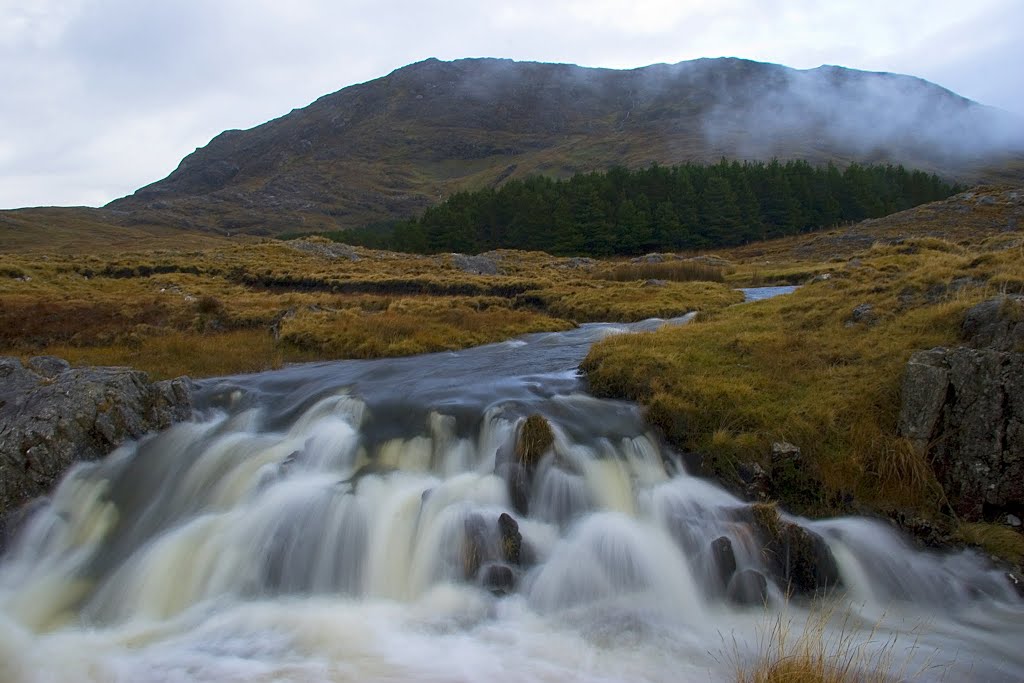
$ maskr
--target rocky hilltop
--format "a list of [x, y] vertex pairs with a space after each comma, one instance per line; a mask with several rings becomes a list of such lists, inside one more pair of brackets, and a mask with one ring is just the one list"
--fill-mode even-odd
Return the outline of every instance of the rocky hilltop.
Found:
[[1024, 169], [1024, 127], [1009, 114], [982, 106], [919, 78], [825, 66], [806, 71], [726, 57], [628, 70], [593, 69], [561, 64], [523, 63], [497, 59], [429, 60], [401, 68], [384, 77], [341, 90], [251, 130], [228, 130], [185, 158], [171, 175], [107, 206], [106, 219], [124, 223], [263, 233], [348, 227], [410, 216], [454, 191], [498, 185], [506, 179], [539, 173], [560, 176], [618, 165], [641, 166], [721, 159], [805, 159], [813, 163], [890, 162], [921, 168], [963, 182], [1019, 177]]

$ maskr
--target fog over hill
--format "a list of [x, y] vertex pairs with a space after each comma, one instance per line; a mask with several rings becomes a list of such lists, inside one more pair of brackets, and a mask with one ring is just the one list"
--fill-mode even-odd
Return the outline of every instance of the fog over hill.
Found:
[[226, 131], [184, 159], [171, 175], [107, 206], [121, 221], [255, 232], [348, 227], [413, 215], [454, 191], [495, 185], [508, 178], [544, 173], [561, 177], [620, 164], [632, 167], [721, 159], [804, 159], [813, 163], [890, 162], [923, 169], [963, 183], [1024, 178], [1024, 123], [1013, 115], [970, 101], [929, 82], [909, 76], [858, 71], [834, 66], [805, 70], [724, 57], [620, 70], [491, 59], [427, 60], [397, 70], [384, 77], [337, 91], [282, 117], [246, 131]]

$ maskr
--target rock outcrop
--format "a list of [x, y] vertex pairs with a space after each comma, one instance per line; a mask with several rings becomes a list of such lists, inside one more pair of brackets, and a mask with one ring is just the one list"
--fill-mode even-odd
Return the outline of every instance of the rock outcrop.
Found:
[[927, 452], [938, 479], [956, 513], [966, 520], [993, 520], [1024, 512], [1024, 354], [1020, 350], [1024, 335], [1024, 297], [1002, 297], [974, 306], [965, 317], [961, 333], [966, 345], [954, 348], [937, 348], [916, 353], [908, 362], [903, 380], [899, 432], [923, 452]]
[[74, 462], [102, 458], [126, 440], [138, 438], [151, 431], [161, 429], [192, 415], [192, 383], [187, 377], [152, 383], [144, 372], [121, 367], [71, 368], [66, 361], [53, 357], [35, 357], [24, 366], [17, 358], [0, 357], [0, 515], [5, 513], [48, 491]]

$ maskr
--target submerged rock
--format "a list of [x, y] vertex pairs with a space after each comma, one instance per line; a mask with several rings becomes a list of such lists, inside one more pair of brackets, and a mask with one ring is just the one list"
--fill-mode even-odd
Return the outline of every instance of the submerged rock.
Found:
[[186, 419], [192, 415], [192, 382], [187, 377], [152, 383], [145, 373], [125, 367], [99, 367], [71, 368], [67, 362], [55, 357], [34, 357], [24, 367], [17, 358], [1, 357], [0, 362], [0, 494], [0, 512], [10, 510], [50, 490], [73, 462], [102, 458], [126, 440], [139, 438], [148, 432], [165, 428], [174, 422]]
[[736, 573], [729, 582], [726, 589], [726, 597], [728, 601], [738, 605], [749, 606], [764, 606], [768, 598], [768, 585], [766, 577], [758, 571], [750, 569], [746, 569]]
[[511, 593], [514, 589], [515, 585], [515, 573], [509, 566], [501, 564], [489, 564], [481, 573], [481, 585], [496, 595], [503, 595]]

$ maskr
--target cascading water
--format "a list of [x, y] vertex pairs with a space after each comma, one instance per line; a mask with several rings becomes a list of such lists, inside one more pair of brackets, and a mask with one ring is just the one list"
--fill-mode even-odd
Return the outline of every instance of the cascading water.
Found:
[[[647, 429], [636, 406], [587, 396], [574, 370], [595, 338], [628, 329], [653, 329], [660, 320], [627, 326], [596, 325], [458, 352], [401, 359], [314, 364], [202, 383], [197, 418], [70, 471], [48, 502], [38, 507], [0, 563], [0, 681], [684, 681], [729, 680], [735, 663], [753, 657], [772, 618], [791, 620], [798, 631], [811, 609], [835, 615], [823, 633], [890, 650], [896, 673], [909, 679], [1024, 680], [1024, 606], [1000, 572], [972, 553], [941, 556], [921, 553], [881, 522], [853, 518], [810, 522], [784, 516], [778, 523], [815, 541], [832, 565], [827, 597], [786, 599], [784, 577], [767, 557], [749, 506], [705, 480], [691, 477]], [[553, 441], [534, 462], [524, 462], [515, 442], [527, 415], [545, 416]]]

